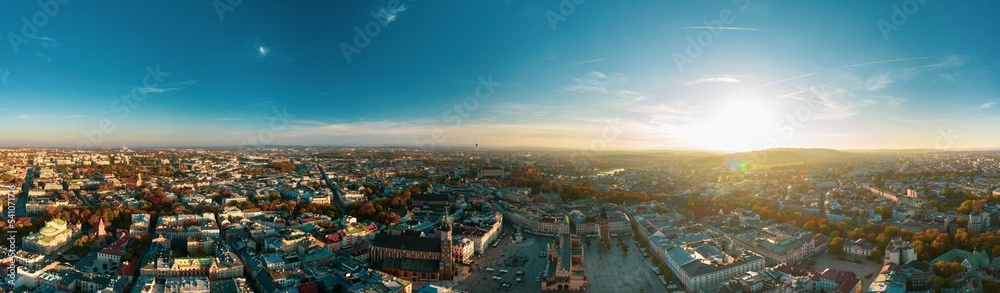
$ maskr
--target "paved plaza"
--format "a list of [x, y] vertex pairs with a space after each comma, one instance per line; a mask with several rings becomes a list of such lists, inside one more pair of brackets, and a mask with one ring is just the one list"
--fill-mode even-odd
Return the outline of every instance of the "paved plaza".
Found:
[[[440, 282], [439, 285], [453, 286], [457, 289], [472, 292], [541, 292], [541, 282], [536, 278], [546, 269], [546, 259], [538, 254], [544, 251], [553, 238], [526, 234], [524, 243], [512, 243], [510, 239], [511, 231], [496, 248], [490, 246], [485, 255], [481, 256], [470, 266], [462, 266], [461, 271], [454, 281]], [[588, 292], [669, 292], [655, 276], [651, 268], [653, 264], [651, 258], [644, 258], [630, 237], [623, 237], [621, 241], [630, 246], [627, 255], [622, 252], [618, 238], [613, 238], [611, 251], [600, 251], [597, 239], [590, 239], [589, 246], [584, 239], [585, 259], [584, 263], [589, 283]], [[517, 271], [525, 271], [522, 282], [517, 282]], [[511, 284], [509, 289], [500, 288], [502, 283]], [[493, 276], [499, 276], [501, 280], [494, 280]], [[508, 270], [502, 274], [500, 270]], [[492, 268], [492, 273], [486, 270]]]

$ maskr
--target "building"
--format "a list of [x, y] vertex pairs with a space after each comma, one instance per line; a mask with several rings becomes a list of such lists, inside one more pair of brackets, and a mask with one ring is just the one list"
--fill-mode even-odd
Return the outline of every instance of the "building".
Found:
[[588, 281], [584, 269], [584, 253], [581, 241], [577, 236], [567, 232], [562, 234], [553, 242], [548, 244], [547, 253], [547, 259], [549, 262], [549, 269], [547, 277], [541, 282], [541, 289], [547, 291], [555, 290], [564, 291], [585, 291], [588, 285]]
[[610, 228], [609, 217], [606, 210], [602, 209], [599, 218], [599, 235], [600, 239], [599, 244], [601, 248], [606, 250], [610, 249], [611, 245], [610, 234]]
[[845, 293], [861, 293], [863, 288], [862, 280], [854, 273], [849, 271], [835, 270], [829, 268], [819, 273], [811, 273], [809, 276], [809, 286], [812, 292]]
[[892, 263], [886, 263], [883, 267], [880, 273], [875, 278], [865, 292], [866, 293], [906, 293], [907, 281], [903, 274], [902, 274], [896, 270], [897, 265]]
[[980, 272], [988, 269], [990, 259], [988, 254], [984, 251], [977, 251], [971, 252], [959, 249], [953, 249], [930, 261], [931, 264], [935, 264], [939, 262], [943, 262], [947, 263], [952, 262], [958, 262], [969, 271], [975, 271]]
[[483, 178], [497, 178], [504, 177], [505, 173], [503, 167], [495, 166], [482, 166], [479, 172], [478, 177]]
[[737, 246], [751, 251], [764, 257], [769, 265], [773, 265], [787, 262], [796, 263], [804, 260], [826, 249], [829, 244], [829, 237], [802, 230], [786, 224], [776, 224], [764, 228], [732, 236], [731, 238]]
[[369, 254], [370, 259], [376, 268], [391, 275], [412, 281], [437, 281], [451, 279], [454, 273], [453, 265], [451, 226], [450, 219], [446, 216], [441, 223], [439, 229], [435, 230], [435, 237], [427, 237], [396, 235], [384, 233], [379, 233], [375, 235]]
[[983, 211], [975, 211], [970, 213], [968, 225], [968, 231], [974, 233], [980, 233], [986, 231], [990, 226], [990, 218], [988, 213]]
[[475, 245], [473, 241], [467, 238], [458, 237], [452, 240], [452, 252], [454, 260], [459, 263], [468, 264], [472, 263], [472, 257], [475, 251]]
[[860, 256], [869, 256], [876, 247], [876, 245], [862, 238], [860, 238], [844, 245], [844, 251], [850, 254]]
[[826, 198], [827, 194], [825, 193], [820, 193], [819, 195], [819, 199], [817, 203], [818, 205], [819, 217], [821, 218], [825, 218], [827, 214], [826, 211]]
[[200, 234], [205, 236], [218, 237], [220, 234], [220, 230], [215, 218], [215, 215], [211, 213], [205, 213], [203, 214], [183, 214], [171, 216], [163, 216], [159, 217], [159, 222], [156, 228], [156, 233], [170, 239], [178, 238], [185, 239]]
[[149, 232], [149, 227], [151, 218], [150, 214], [132, 214], [132, 223], [129, 230], [129, 234], [132, 236], [136, 236], [144, 232]]
[[81, 231], [81, 224], [68, 224], [64, 221], [60, 219], [54, 219], [47, 222], [45, 226], [37, 232], [24, 237], [22, 242], [24, 249], [45, 255], [52, 254], [69, 244], [70, 239]]
[[345, 250], [368, 248], [370, 245], [377, 229], [374, 225], [369, 226], [362, 223], [358, 222], [356, 218], [349, 216], [344, 216], [342, 227], [334, 229], [320, 231], [313, 234], [313, 237], [323, 244], [324, 247], [334, 252]]
[[175, 258], [167, 256], [158, 257], [145, 266], [140, 269], [140, 276], [160, 279], [167, 278], [192, 277], [206, 277], [211, 280], [228, 279], [242, 277], [244, 274], [244, 268], [243, 264], [235, 254], [231, 252], [221, 253], [217, 258]]
[[747, 251], [743, 251], [738, 255], [729, 255], [721, 249], [707, 236], [694, 236], [684, 240], [664, 247], [665, 251], [666, 265], [689, 291], [696, 291], [706, 287], [712, 286], [743, 275], [751, 271], [758, 271], [764, 269], [765, 263], [765, 258]]
[[124, 183], [125, 183], [127, 189], [135, 189], [142, 185], [143, 183], [142, 177], [141, 173], [139, 173], [137, 178], [131, 178], [125, 179]]
[[449, 195], [445, 193], [429, 193], [427, 194], [416, 194], [411, 196], [413, 206], [421, 206], [425, 205], [432, 206], [447, 206], [450, 202]]
[[898, 265], [904, 265], [916, 260], [917, 258], [915, 251], [910, 242], [902, 240], [901, 238], [893, 238], [885, 250], [884, 264], [892, 263]]

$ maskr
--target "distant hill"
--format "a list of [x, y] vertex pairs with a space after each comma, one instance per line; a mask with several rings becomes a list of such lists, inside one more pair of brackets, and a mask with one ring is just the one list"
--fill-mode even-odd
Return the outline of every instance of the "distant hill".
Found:
[[806, 149], [784, 148], [777, 148], [764, 150], [711, 156], [693, 160], [692, 162], [707, 164], [716, 164], [722, 166], [730, 166], [743, 164], [757, 168], [761, 168], [785, 165], [791, 165], [814, 162], [824, 162], [837, 161], [859, 157], [862, 154], [839, 151], [830, 149]]

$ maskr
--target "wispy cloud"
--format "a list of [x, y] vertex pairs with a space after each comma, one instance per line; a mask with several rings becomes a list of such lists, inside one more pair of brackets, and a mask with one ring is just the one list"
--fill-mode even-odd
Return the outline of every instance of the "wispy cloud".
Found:
[[848, 68], [859, 67], [878, 64], [898, 62], [907, 61], [919, 60], [924, 59], [935, 58], [933, 57], [915, 57], [911, 58], [903, 58], [884, 60], [868, 62], [850, 65], [839, 67], [844, 69]]
[[700, 26], [690, 26], [688, 27], [669, 28], [666, 30], [724, 30], [747, 31], [756, 31], [763, 30], [758, 28], [738, 27], [722, 27]]
[[401, 13], [406, 11], [409, 7], [405, 5], [401, 5], [393, 9], [389, 9], [386, 7], [379, 8], [379, 9], [374, 15], [378, 17], [380, 21], [387, 25], [397, 20], [397, 18]]
[[199, 81], [195, 80], [188, 80], [188, 81], [173, 83], [167, 83], [159, 85], [155, 87], [144, 87], [139, 90], [145, 93], [164, 93], [183, 89], [195, 84]]
[[564, 88], [564, 92], [601, 92], [603, 93], [608, 92], [608, 85], [625, 80], [624, 76], [618, 75], [608, 75], [598, 71], [591, 71], [581, 77], [574, 79], [574, 83]]
[[571, 66], [584, 64], [596, 62], [605, 61], [605, 59], [592, 59], [594, 60], [590, 60], [577, 62], [551, 67], [548, 69], [554, 69]]
[[3, 71], [0, 71], [0, 82], [2, 82], [2, 84], [9, 84], [8, 82], [8, 78], [10, 74], [10, 72], [9, 70], [5, 68]]
[[895, 107], [900, 105], [906, 102], [906, 99], [902, 98], [893, 97], [889, 97], [886, 103], [891, 107]]
[[704, 76], [696, 80], [688, 81], [682, 83], [686, 86], [694, 85], [704, 83], [742, 83], [738, 78], [730, 76]]
[[46, 54], [39, 52], [35, 52], [34, 55], [40, 59], [47, 62], [52, 62], [52, 58]]
[[865, 90], [870, 91], [876, 91], [886, 87], [895, 82], [896, 81], [892, 78], [894, 74], [889, 73], [883, 74], [871, 77], [865, 82]]
[[62, 45], [55, 39], [47, 36], [29, 36], [27, 37], [38, 41], [39, 41], [42, 47], [58, 47]]
[[993, 107], [998, 102], [990, 102], [982, 104], [976, 109], [989, 109]]
[[[928, 64], [891, 70], [870, 76], [864, 82], [861, 88], [870, 92], [880, 90], [899, 82], [909, 81], [929, 72], [937, 72], [936, 76], [949, 81], [954, 81], [960, 74], [948, 72], [946, 70], [964, 65], [968, 62], [968, 58], [958, 55], [950, 55], [942, 57], [936, 62]], [[887, 63], [901, 62], [934, 58], [937, 57], [917, 57], [915, 58], [906, 58], [878, 61], [852, 65], [841, 67], [842, 68], [848, 68]]]
[[58, 42], [54, 39], [50, 37], [46, 36], [36, 36], [32, 35], [34, 36], [27, 36], [30, 38], [42, 41], [57, 43]]
[[264, 46], [258, 46], [257, 50], [260, 57], [264, 57], [266, 56], [270, 53], [270, 49]]

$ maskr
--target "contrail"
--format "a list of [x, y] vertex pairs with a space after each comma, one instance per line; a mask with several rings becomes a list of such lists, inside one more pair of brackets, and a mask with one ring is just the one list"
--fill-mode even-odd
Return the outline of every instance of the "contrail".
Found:
[[840, 67], [841, 68], [849, 68], [877, 64], [894, 62], [905, 61], [918, 60], [923, 59], [934, 58], [932, 57], [915, 57], [913, 58], [905, 58], [886, 60], [869, 62], [851, 65]]
[[597, 62], [604, 61], [605, 59], [601, 58], [603, 59], [598, 59], [583, 61], [572, 63], [561, 65], [549, 68], [549, 69], [553, 69], [565, 67], [570, 66], [583, 64]]

